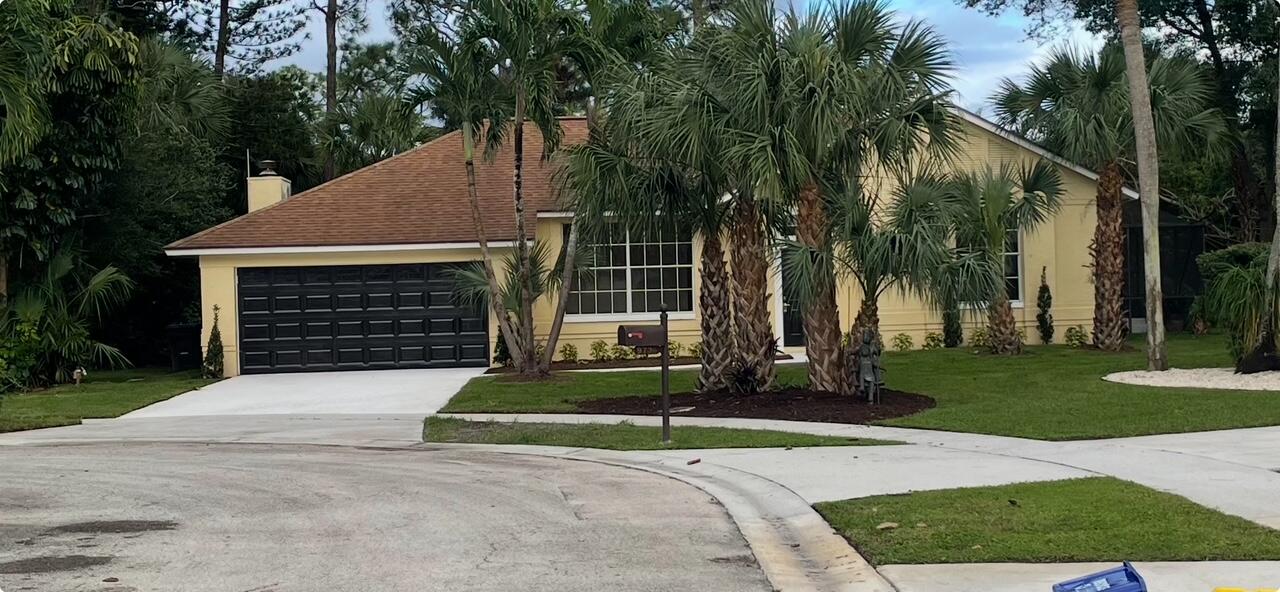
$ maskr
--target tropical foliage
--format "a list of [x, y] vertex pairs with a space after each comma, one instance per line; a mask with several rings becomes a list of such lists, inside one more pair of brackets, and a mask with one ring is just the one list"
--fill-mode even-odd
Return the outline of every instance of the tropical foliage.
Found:
[[107, 267], [85, 277], [76, 274], [74, 258], [66, 253], [51, 256], [42, 279], [17, 290], [0, 309], [0, 342], [5, 343], [3, 383], [21, 388], [68, 381], [76, 368], [94, 365], [116, 367], [129, 363], [118, 349], [94, 339], [91, 334], [93, 323], [100, 321], [110, 312], [128, 299], [133, 283], [115, 268]]

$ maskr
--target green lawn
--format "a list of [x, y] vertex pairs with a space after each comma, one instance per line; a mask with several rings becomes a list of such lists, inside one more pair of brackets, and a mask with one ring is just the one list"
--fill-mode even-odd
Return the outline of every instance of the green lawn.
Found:
[[[886, 379], [889, 387], [929, 395], [937, 400], [937, 407], [912, 416], [885, 421], [884, 425], [1005, 435], [1050, 440], [1092, 439], [1274, 425], [1280, 425], [1280, 393], [1145, 387], [1104, 382], [1100, 377], [1111, 372], [1145, 368], [1145, 354], [1138, 350], [1116, 354], [1058, 346], [1034, 346], [1021, 356], [1001, 357], [977, 353], [969, 348], [885, 353]], [[631, 395], [657, 395], [660, 374], [650, 371], [608, 373], [561, 373], [552, 381], [524, 383], [486, 377], [473, 379], [444, 409], [450, 412], [574, 412], [576, 401]], [[1230, 366], [1223, 336], [1173, 335], [1169, 341], [1170, 360], [1175, 367]], [[805, 380], [803, 366], [779, 365], [779, 381], [785, 384], [802, 384]], [[692, 390], [697, 372], [688, 370], [672, 372], [672, 392]]]
[[78, 424], [84, 418], [112, 418], [212, 382], [199, 377], [198, 371], [174, 373], [156, 369], [138, 369], [134, 370], [93, 372], [82, 385], [64, 385], [28, 393], [6, 395], [0, 402], [0, 432], [6, 432]]
[[428, 417], [424, 425], [424, 441], [431, 442], [540, 445], [621, 450], [696, 449], [721, 448], [765, 448], [890, 445], [898, 442], [801, 434], [764, 430], [698, 427], [672, 427], [672, 444], [665, 446], [661, 443], [661, 431], [659, 427], [638, 426], [627, 422], [616, 424], [571, 424], [492, 422], [477, 422], [454, 418]]
[[[1280, 393], [1146, 387], [1105, 382], [1100, 378], [1110, 372], [1145, 369], [1145, 354], [1142, 350], [1115, 354], [1063, 346], [1031, 347], [1021, 356], [999, 357], [958, 349], [896, 353], [886, 357], [886, 381], [891, 388], [926, 394], [937, 399], [937, 407], [912, 416], [885, 421], [885, 425], [995, 434], [1054, 440], [1105, 438], [1274, 425], [1280, 424]], [[1169, 356], [1173, 367], [1220, 367], [1232, 365], [1222, 337], [1179, 334], [1169, 338]], [[1143, 342], [1134, 339], [1131, 343], [1140, 349]]]
[[[947, 490], [819, 503], [814, 507], [874, 565], [991, 562], [1037, 562], [1263, 560], [1280, 560], [1280, 532], [1205, 508], [1180, 497], [1111, 478], [1087, 479]], [[898, 528], [881, 530], [876, 527], [886, 522], [898, 523]]]

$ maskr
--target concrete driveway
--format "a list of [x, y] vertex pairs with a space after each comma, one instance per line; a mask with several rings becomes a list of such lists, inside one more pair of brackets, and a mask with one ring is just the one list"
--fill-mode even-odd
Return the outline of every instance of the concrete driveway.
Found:
[[114, 442], [89, 445], [0, 447], [0, 509], [0, 588], [7, 590], [75, 590], [219, 592], [238, 589], [266, 592], [353, 591], [647, 591], [764, 592], [770, 588], [745, 542], [723, 508], [704, 492], [676, 481], [645, 472], [591, 463], [451, 449], [376, 450], [339, 447]]
[[124, 415], [129, 419], [192, 416], [253, 415], [377, 414], [431, 414], [438, 410], [470, 379], [483, 373], [483, 368], [393, 370], [250, 375], [231, 378]]

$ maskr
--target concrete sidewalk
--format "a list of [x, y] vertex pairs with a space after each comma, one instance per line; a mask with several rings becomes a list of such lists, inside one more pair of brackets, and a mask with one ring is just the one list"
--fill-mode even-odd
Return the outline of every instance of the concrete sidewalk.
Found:
[[[1280, 427], [1097, 441], [1051, 442], [1006, 437], [874, 426], [727, 418], [673, 417], [677, 439], [679, 425], [768, 429], [814, 434], [904, 441], [918, 446], [904, 447], [851, 447], [783, 451], [767, 449], [699, 452], [705, 460], [773, 479], [814, 502], [892, 493], [1103, 475], [1116, 477], [1182, 496], [1200, 504], [1274, 528], [1280, 528], [1280, 474], [1271, 469], [1280, 465]], [[589, 415], [525, 414], [465, 414], [453, 416], [476, 420], [583, 423], [615, 423], [626, 420], [639, 425], [659, 425], [659, 417]], [[1248, 442], [1237, 453], [1232, 442]]]

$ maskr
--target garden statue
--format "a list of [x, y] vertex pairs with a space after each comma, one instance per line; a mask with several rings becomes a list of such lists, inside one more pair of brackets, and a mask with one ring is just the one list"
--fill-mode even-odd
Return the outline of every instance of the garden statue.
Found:
[[857, 385], [869, 403], [877, 404], [881, 402], [880, 388], [883, 383], [883, 371], [880, 361], [881, 349], [876, 342], [874, 330], [865, 329], [862, 336], [862, 342], [857, 351]]

